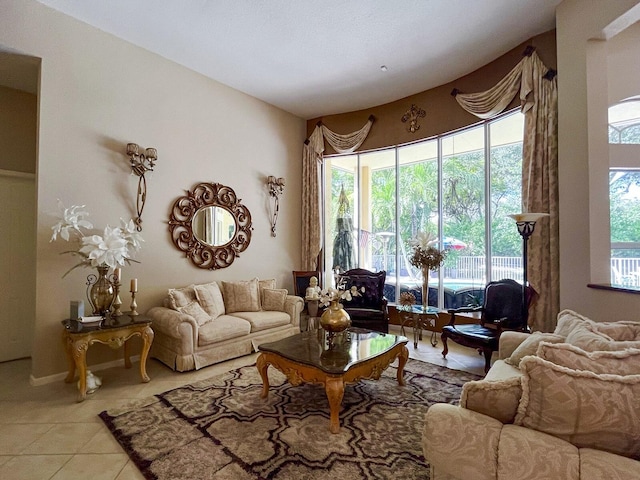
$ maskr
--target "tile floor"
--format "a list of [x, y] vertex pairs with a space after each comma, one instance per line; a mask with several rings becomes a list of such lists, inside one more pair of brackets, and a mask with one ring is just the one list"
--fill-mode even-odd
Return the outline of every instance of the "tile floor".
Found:
[[[29, 359], [0, 363], [0, 480], [84, 479], [99, 480], [121, 480], [144, 479], [96, 414], [125, 403], [132, 399], [142, 398], [255, 362], [257, 353], [188, 373], [176, 373], [152, 358], [146, 368], [152, 380], [146, 384], [140, 383], [138, 365], [134, 364], [132, 368], [115, 367], [94, 372], [103, 382], [102, 387], [80, 404], [75, 401], [77, 392], [75, 384], [67, 384], [62, 381], [36, 387], [30, 386], [31, 363]], [[441, 356], [441, 341], [434, 349], [427, 334], [417, 348], [413, 349], [412, 334], [408, 330], [410, 357], [456, 369], [482, 374], [484, 361], [474, 350], [450, 344], [450, 352], [446, 361]], [[399, 333], [399, 328], [391, 325], [391, 333]]]

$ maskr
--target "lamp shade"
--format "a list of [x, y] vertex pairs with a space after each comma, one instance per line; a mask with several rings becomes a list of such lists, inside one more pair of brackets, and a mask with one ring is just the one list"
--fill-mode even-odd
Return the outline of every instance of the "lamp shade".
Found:
[[550, 215], [547, 213], [519, 213], [517, 214], [511, 214], [507, 216], [511, 218], [518, 222], [536, 222], [542, 218]]

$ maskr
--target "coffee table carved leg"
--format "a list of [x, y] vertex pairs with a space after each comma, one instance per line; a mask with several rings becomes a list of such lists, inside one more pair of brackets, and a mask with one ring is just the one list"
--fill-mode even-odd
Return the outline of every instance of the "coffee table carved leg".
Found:
[[340, 427], [339, 415], [341, 403], [344, 395], [344, 382], [342, 378], [338, 377], [327, 377], [325, 384], [325, 389], [330, 407], [330, 431], [335, 434], [339, 433]]
[[65, 351], [66, 356], [68, 365], [68, 373], [65, 379], [65, 383], [72, 383], [75, 378], [76, 364], [72, 352], [72, 342], [68, 335], [63, 331], [63, 344]]
[[142, 334], [143, 345], [140, 360], [140, 373], [142, 382], [146, 383], [150, 381], [150, 377], [148, 375], [146, 371], [146, 363], [148, 356], [154, 337], [154, 333], [150, 326], [146, 326], [143, 331]]
[[409, 357], [409, 352], [406, 346], [407, 345], [403, 345], [398, 355], [398, 359], [397, 380], [400, 386], [404, 386], [405, 384], [403, 373], [405, 366]]
[[261, 376], [263, 383], [263, 389], [261, 394], [261, 398], [267, 398], [269, 389], [269, 383], [267, 371], [270, 363], [266, 359], [264, 354], [260, 354], [256, 361], [256, 365], [259, 372]]

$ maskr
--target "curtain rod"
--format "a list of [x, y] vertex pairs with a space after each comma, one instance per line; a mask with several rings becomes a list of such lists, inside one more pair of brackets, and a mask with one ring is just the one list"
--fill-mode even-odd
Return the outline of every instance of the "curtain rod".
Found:
[[530, 57], [536, 49], [536, 47], [530, 45], [526, 47], [522, 55], [522, 56], [526, 56]]

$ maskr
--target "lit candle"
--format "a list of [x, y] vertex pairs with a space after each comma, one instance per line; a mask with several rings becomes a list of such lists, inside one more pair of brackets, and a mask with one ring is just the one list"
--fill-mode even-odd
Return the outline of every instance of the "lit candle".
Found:
[[133, 292], [137, 292], [138, 288], [138, 283], [137, 278], [135, 278], [131, 280], [131, 287], [130, 291]]
[[114, 273], [115, 279], [117, 283], [120, 283], [121, 279], [121, 269], [122, 268], [118, 267], [116, 269], [115, 267]]

